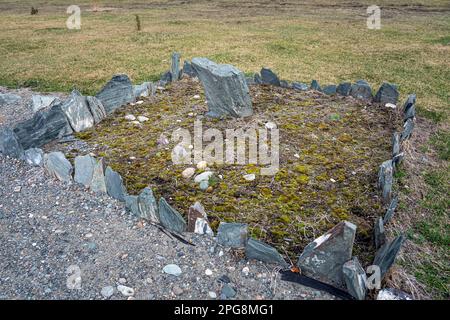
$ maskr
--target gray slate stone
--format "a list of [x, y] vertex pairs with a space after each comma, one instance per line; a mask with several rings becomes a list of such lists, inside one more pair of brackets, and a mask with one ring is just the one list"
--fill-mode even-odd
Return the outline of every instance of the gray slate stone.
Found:
[[171, 60], [171, 71], [170, 69], [171, 77], [172, 81], [176, 81], [179, 80], [181, 75], [180, 70], [180, 54], [176, 52], [175, 51], [172, 55]]
[[246, 117], [252, 115], [253, 112], [251, 98], [249, 93], [249, 89], [246, 83], [244, 74], [239, 70], [233, 66], [229, 65], [219, 65], [205, 58], [193, 58], [192, 63], [205, 90], [209, 110], [206, 115], [215, 118], [229, 115], [235, 117]]
[[400, 134], [396, 132], [393, 134], [392, 141], [392, 156], [394, 157], [400, 153]]
[[403, 141], [410, 139], [410, 136], [411, 138], [415, 126], [414, 119], [415, 118], [409, 118], [404, 124], [403, 128], [404, 128], [402, 133], [401, 136], [400, 140]]
[[114, 112], [118, 108], [129, 103], [134, 102], [133, 86], [128, 76], [124, 74], [117, 74], [119, 75], [114, 75], [112, 79], [104, 86], [96, 96], [102, 103], [105, 109], [107, 114]]
[[140, 215], [140, 213], [138, 205], [138, 196], [132, 195], [126, 195], [125, 198], [125, 206], [131, 213], [137, 217], [141, 216]]
[[139, 212], [139, 217], [143, 218], [155, 223], [160, 223], [160, 220], [158, 210], [158, 206], [155, 198], [152, 191], [150, 187], [145, 187], [139, 195], [137, 201]]
[[34, 113], [42, 109], [44, 109], [57, 104], [60, 104], [61, 102], [59, 98], [55, 96], [34, 95], [32, 95], [32, 109]]
[[161, 224], [168, 229], [176, 232], [181, 233], [186, 230], [187, 225], [181, 214], [169, 205], [162, 196], [159, 201], [159, 216]]
[[322, 91], [324, 91], [322, 92], [328, 95], [335, 95], [336, 93], [337, 88], [336, 85], [328, 85], [324, 87]]
[[185, 59], [183, 66], [182, 74], [185, 74], [191, 77], [197, 77], [197, 74], [195, 70], [192, 66], [190, 62], [186, 60]]
[[342, 82], [344, 83], [340, 83], [337, 88], [336, 91], [339, 95], [346, 96], [350, 95], [351, 88], [352, 84], [349, 82]]
[[255, 84], [262, 84], [262, 80], [260, 74], [258, 73], [257, 72], [254, 76], [254, 80]]
[[19, 143], [22, 145], [24, 149], [28, 149], [32, 147], [41, 147], [47, 143], [62, 137], [73, 132], [62, 110], [60, 105], [55, 105], [47, 111], [41, 110], [34, 114], [33, 118], [27, 120], [18, 124], [14, 129], [14, 131], [18, 138]]
[[97, 161], [92, 156], [88, 155], [82, 156], [77, 156], [74, 161], [74, 165], [75, 171], [74, 178], [75, 182], [79, 183], [83, 185], [87, 188], [91, 186], [94, 171]]
[[397, 207], [398, 203], [398, 196], [395, 196], [390, 203], [388, 208], [383, 219], [383, 221], [384, 225], [385, 225], [390, 222], [395, 211]]
[[94, 123], [97, 124], [107, 117], [107, 114], [105, 109], [101, 101], [95, 97], [91, 96], [87, 96], [86, 99], [87, 104], [90, 112], [91, 113], [94, 120]]
[[0, 154], [16, 158], [24, 158], [24, 150], [22, 146], [18, 140], [18, 138], [14, 132], [14, 131], [7, 127], [0, 128]]
[[350, 92], [350, 95], [355, 98], [365, 100], [371, 100], [373, 96], [372, 95], [372, 90], [370, 86], [366, 81], [362, 80], [358, 80], [355, 84], [352, 84]]
[[322, 89], [317, 80], [312, 80], [311, 84], [310, 86], [312, 90], [321, 91], [322, 91]]
[[289, 81], [284, 80], [280, 80], [280, 86], [283, 88], [290, 88], [290, 86], [288, 82]]
[[236, 291], [230, 284], [226, 283], [223, 286], [221, 291], [221, 295], [222, 295], [227, 298], [234, 298], [236, 295], [237, 294]]
[[390, 202], [391, 198], [392, 187], [393, 181], [393, 167], [392, 160], [387, 160], [380, 165], [378, 176], [378, 186], [381, 191], [382, 189], [382, 196], [385, 203]]
[[9, 93], [1, 94], [0, 92], [0, 105], [11, 105], [19, 102], [22, 98], [20, 96], [13, 94]]
[[25, 151], [25, 160], [29, 165], [38, 166], [42, 166], [43, 164], [44, 156], [44, 152], [42, 149], [38, 148], [31, 148]]
[[262, 82], [263, 84], [267, 84], [277, 86], [281, 86], [281, 83], [279, 78], [278, 77], [271, 69], [267, 68], [262, 68], [260, 73]]
[[253, 259], [258, 260], [269, 263], [274, 263], [279, 264], [284, 267], [289, 266], [283, 258], [275, 248], [267, 244], [257, 240], [250, 238], [247, 243], [245, 251], [247, 259]]
[[385, 244], [377, 251], [373, 264], [380, 267], [381, 275], [382, 279], [395, 261], [396, 257], [398, 254], [405, 239], [403, 235], [399, 235], [401, 236], [396, 237], [393, 241]]
[[353, 259], [347, 262], [343, 266], [343, 276], [346, 287], [349, 293], [355, 298], [359, 300], [365, 300], [366, 295], [367, 291], [366, 284], [367, 278], [366, 274], [359, 261], [356, 256]]
[[94, 125], [94, 119], [90, 111], [87, 103], [87, 99], [83, 96], [77, 90], [73, 90], [70, 96], [64, 102], [61, 106], [62, 111], [64, 112], [74, 132], [80, 132], [90, 128]]
[[135, 98], [142, 97], [148, 97], [151, 93], [151, 86], [150, 88], [151, 83], [149, 82], [145, 82], [139, 85], [135, 85], [133, 86], [133, 90]]
[[96, 160], [96, 164], [95, 164], [91, 183], [90, 188], [93, 192], [100, 193], [107, 193], [106, 182], [104, 173], [105, 167], [104, 160], [101, 158]]
[[70, 162], [66, 158], [63, 153], [58, 151], [59, 152], [53, 152], [44, 155], [44, 166], [48, 173], [52, 176], [56, 178], [61, 181], [68, 182], [72, 180], [72, 176], [73, 168]]
[[406, 121], [411, 118], [414, 118], [415, 116], [415, 111], [416, 95], [414, 94], [410, 94], [404, 104], [403, 107], [404, 121]]
[[306, 275], [321, 281], [340, 288], [344, 288], [343, 271], [342, 272], [344, 263], [350, 260], [352, 256], [352, 252], [356, 231], [356, 226], [349, 222], [343, 221], [329, 231], [306, 246], [303, 252], [299, 257], [298, 262], [298, 266], [302, 271], [302, 273]]
[[398, 102], [399, 93], [398, 90], [397, 85], [385, 82], [384, 82], [379, 89], [374, 98], [374, 101], [382, 104], [391, 103], [396, 105]]
[[246, 82], [248, 86], [253, 85], [255, 85], [256, 84], [254, 80], [254, 77], [246, 77]]
[[226, 247], [237, 248], [245, 248], [247, 244], [248, 229], [248, 225], [243, 223], [229, 223], [221, 222], [218, 228], [217, 235], [217, 239], [218, 243]]
[[374, 226], [374, 240], [375, 248], [377, 249], [384, 245], [386, 241], [386, 237], [384, 227], [383, 218], [380, 217], [376, 219]]
[[127, 194], [122, 178], [119, 173], [118, 173], [112, 169], [108, 166], [106, 169], [105, 174], [105, 178], [106, 188], [108, 195], [117, 200], [124, 202], [125, 200], [125, 195]]
[[398, 167], [402, 162], [404, 158], [404, 153], [402, 152], [393, 157], [392, 160], [393, 165], [395, 174], [396, 170]]
[[309, 89], [308, 85], [304, 83], [294, 82], [292, 84], [292, 88], [295, 90], [303, 91], [307, 91]]

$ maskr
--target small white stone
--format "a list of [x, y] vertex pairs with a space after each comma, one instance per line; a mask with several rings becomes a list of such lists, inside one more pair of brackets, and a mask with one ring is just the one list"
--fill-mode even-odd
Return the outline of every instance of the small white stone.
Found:
[[149, 120], [150, 119], [144, 116], [138, 116], [137, 118], [139, 122], [145, 122]]
[[134, 294], [134, 289], [123, 285], [119, 285], [118, 284], [117, 289], [123, 295], [127, 297], [133, 296]]
[[300, 155], [296, 153], [297, 154], [294, 154], [295, 159], [296, 158], [300, 158]]
[[277, 126], [274, 122], [270, 122], [270, 121], [266, 123], [265, 126], [266, 128], [270, 130], [278, 128], [277, 127]]
[[129, 159], [132, 160], [136, 160], [136, 157], [132, 156], [130, 156]]
[[17, 186], [14, 188], [14, 192], [20, 192], [21, 190], [21, 186]]
[[211, 171], [206, 171], [196, 176], [194, 180], [196, 183], [200, 183], [200, 182], [205, 180], [208, 181], [209, 179], [213, 174], [213, 172]]
[[197, 94], [192, 97], [195, 99], [200, 99], [200, 95]]
[[201, 161], [197, 163], [197, 169], [201, 170], [205, 170], [207, 167], [207, 162], [205, 161]]
[[224, 254], [223, 250], [220, 250], [219, 254], [217, 255], [220, 257], [222, 257]]
[[248, 267], [244, 267], [242, 270], [242, 274], [243, 272], [245, 276], [248, 276], [249, 272], [250, 271]]
[[330, 181], [334, 183], [336, 182], [336, 180], [332, 178], [330, 178]]
[[216, 299], [217, 298], [217, 294], [215, 292], [211, 291], [209, 292], [208, 293], [209, 297], [213, 299]]
[[101, 295], [106, 298], [110, 298], [113, 295], [114, 291], [114, 287], [110, 286], [106, 286], [101, 289]]
[[131, 121], [131, 123], [136, 125], [140, 125], [140, 122], [136, 120], [135, 121]]
[[256, 178], [255, 174], [246, 174], [248, 175], [244, 175], [243, 178], [247, 181], [252, 181], [256, 179]]
[[135, 103], [138, 105], [142, 104], [145, 102], [141, 100], [140, 100]]
[[166, 265], [163, 269], [164, 272], [168, 274], [175, 275], [173, 276], [178, 276], [182, 274], [182, 271], [178, 265], [172, 264], [168, 264], [170, 265]]
[[212, 270], [208, 269], [207, 270], [206, 268], [205, 273], [207, 276], [211, 276], [213, 274]]
[[128, 281], [124, 278], [119, 278], [118, 282], [121, 284], [124, 284]]
[[189, 167], [190, 168], [186, 168], [182, 173], [182, 177], [186, 179], [190, 179], [195, 173], [195, 168]]
[[398, 107], [394, 104], [390, 103], [386, 103], [385, 106], [385, 107], [395, 109]]
[[194, 115], [195, 114], [191, 112], [189, 113], [188, 114], [189, 117], [193, 117]]
[[135, 116], [131, 114], [127, 114], [126, 116], [125, 114], [125, 119], [131, 121], [137, 120], [136, 119], [136, 117]]

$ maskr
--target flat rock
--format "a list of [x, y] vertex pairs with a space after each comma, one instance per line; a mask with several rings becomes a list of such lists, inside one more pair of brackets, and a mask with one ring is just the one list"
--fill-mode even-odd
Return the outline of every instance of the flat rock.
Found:
[[88, 155], [82, 156], [77, 156], [74, 161], [74, 166], [75, 170], [74, 177], [75, 182], [79, 183], [83, 185], [87, 188], [91, 186], [94, 171], [97, 161], [92, 156]]
[[60, 180], [61, 181], [68, 182], [72, 180], [72, 174], [73, 168], [70, 162], [66, 158], [63, 153], [58, 151], [59, 152], [52, 152], [44, 155], [44, 166], [48, 173], [52, 176]]
[[292, 85], [292, 89], [302, 91], [307, 91], [309, 88], [307, 84], [298, 82], [293, 82]]
[[42, 149], [38, 148], [31, 148], [25, 151], [25, 160], [29, 165], [38, 166], [42, 166], [43, 164], [44, 156], [44, 152]]
[[398, 90], [397, 85], [385, 82], [384, 82], [379, 89], [374, 98], [374, 101], [378, 103], [382, 103], [383, 105], [389, 103], [396, 105], [398, 101], [399, 94]]
[[267, 68], [262, 68], [260, 73], [261, 75], [261, 79], [263, 84], [267, 84], [277, 86], [281, 86], [281, 83], [279, 78], [278, 77], [271, 69]]
[[142, 190], [137, 199], [137, 203], [139, 210], [139, 217], [150, 221], [155, 223], [159, 223], [160, 221], [158, 210], [158, 206], [155, 197], [154, 197], [152, 189], [147, 187]]
[[161, 224], [168, 229], [176, 232], [181, 233], [185, 231], [187, 226], [185, 221], [181, 214], [169, 205], [165, 199], [162, 196], [159, 201], [159, 215]]
[[96, 164], [95, 164], [91, 183], [90, 188], [93, 192], [100, 193], [107, 193], [106, 183], [105, 178], [104, 172], [105, 168], [104, 160], [101, 158], [96, 160]]
[[298, 262], [298, 266], [304, 274], [323, 282], [342, 288], [344, 285], [343, 274], [342, 270], [344, 263], [350, 260], [352, 256], [352, 252], [356, 231], [356, 226], [349, 222], [343, 221], [329, 231], [306, 246], [303, 252], [299, 257]]
[[220, 222], [217, 233], [217, 239], [218, 243], [226, 247], [237, 248], [245, 248], [247, 244], [248, 230], [248, 225], [243, 223], [232, 223]]
[[375, 248], [377, 249], [384, 245], [386, 241], [386, 237], [384, 227], [383, 218], [380, 217], [376, 219], [374, 226], [374, 240]]
[[179, 276], [182, 274], [182, 270], [181, 269], [178, 265], [174, 264], [169, 264], [165, 266], [164, 265], [163, 271], [164, 273], [169, 274], [175, 276]]
[[86, 96], [88, 97], [85, 97], [89, 110], [92, 115], [95, 124], [99, 123], [100, 122], [105, 118], [107, 117], [107, 114], [105, 109], [101, 101], [95, 97], [91, 96]]
[[245, 250], [245, 252], [247, 259], [253, 259], [261, 261], [268, 263], [275, 263], [285, 267], [289, 266], [283, 258], [275, 248], [267, 244], [257, 240], [250, 238], [247, 243]]
[[77, 90], [73, 90], [71, 94], [64, 102], [61, 106], [62, 111], [64, 112], [74, 132], [80, 132], [92, 127], [94, 124], [94, 119], [91, 113], [90, 113], [86, 98], [81, 95]]
[[60, 99], [58, 97], [54, 96], [36, 95], [32, 95], [32, 102], [31, 106], [34, 113], [42, 109], [44, 109], [57, 104], [61, 103]]
[[221, 295], [222, 295], [227, 298], [233, 298], [235, 297], [237, 293], [236, 291], [230, 284], [226, 283], [225, 283], [222, 288], [221, 291]]
[[118, 173], [112, 169], [108, 166], [106, 169], [105, 174], [105, 178], [106, 188], [108, 195], [117, 200], [124, 202], [125, 200], [126, 191], [122, 178], [119, 173]]
[[343, 275], [345, 284], [348, 291], [353, 297], [359, 300], [365, 300], [367, 290], [366, 286], [367, 278], [366, 274], [359, 261], [356, 256], [353, 259], [347, 262], [343, 266]]
[[367, 100], [371, 100], [373, 96], [372, 94], [372, 90], [370, 86], [366, 81], [362, 80], [358, 80], [354, 85], [353, 83], [351, 87], [350, 94], [351, 96], [357, 99]]
[[20, 96], [13, 94], [9, 93], [1, 94], [0, 92], [0, 105], [11, 105], [19, 102], [22, 98]]
[[233, 117], [246, 117], [252, 115], [253, 111], [249, 89], [246, 83], [244, 74], [239, 70], [233, 66], [229, 65], [219, 65], [205, 58], [193, 58], [192, 64], [197, 73], [200, 80], [205, 90], [205, 94], [208, 102], [208, 106], [209, 112], [205, 115], [216, 118], [229, 115]]
[[342, 82], [344, 83], [340, 83], [336, 89], [336, 91], [339, 95], [346, 96], [350, 95], [351, 88], [352, 84], [349, 82]]
[[113, 112], [113, 111], [122, 106], [134, 101], [133, 86], [128, 76], [124, 74], [117, 74], [104, 86], [96, 96], [102, 103], [108, 115]]
[[395, 196], [391, 201], [383, 219], [383, 221], [384, 225], [385, 225], [390, 222], [395, 211], [397, 207], [398, 203], [398, 196]]
[[42, 110], [35, 113], [32, 118], [18, 124], [14, 129], [14, 131], [18, 138], [19, 143], [23, 146], [24, 149], [28, 149], [32, 147], [40, 147], [50, 142], [73, 132], [60, 105], [55, 105], [47, 111]]
[[382, 194], [383, 200], [385, 203], [390, 202], [391, 198], [392, 189], [393, 181], [393, 167], [392, 160], [387, 160], [381, 164], [379, 168], [378, 179], [378, 186], [381, 191], [382, 189]]
[[207, 181], [212, 177], [214, 173], [211, 171], [206, 171], [198, 175], [194, 178], [194, 182], [197, 183], [199, 183], [203, 181]]
[[395, 261], [395, 259], [398, 254], [405, 239], [403, 235], [399, 235], [392, 242], [386, 243], [378, 250], [375, 256], [373, 264], [379, 266], [381, 273], [382, 279]]
[[336, 85], [329, 85], [325, 86], [322, 90], [322, 92], [328, 95], [335, 95], [336, 93], [337, 88]]
[[0, 127], [0, 154], [16, 158], [24, 158], [24, 150], [17, 137], [13, 130], [7, 127]]
[[101, 289], [101, 295], [105, 298], [110, 298], [114, 293], [114, 287], [110, 286], [106, 286]]
[[181, 75], [180, 70], [180, 54], [176, 52], [174, 52], [171, 57], [171, 70], [170, 68], [171, 77], [172, 81], [176, 81], [179, 80]]

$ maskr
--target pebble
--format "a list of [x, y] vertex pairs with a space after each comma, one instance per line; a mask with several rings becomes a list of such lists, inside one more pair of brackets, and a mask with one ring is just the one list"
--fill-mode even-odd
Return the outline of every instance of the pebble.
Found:
[[256, 175], [254, 174], [247, 174], [243, 176], [246, 181], [252, 181], [256, 179]]
[[197, 169], [201, 170], [205, 170], [207, 167], [207, 162], [205, 161], [201, 161], [197, 163]]
[[265, 125], [266, 128], [271, 130], [272, 129], [278, 128], [277, 127], [277, 125], [273, 122], [267, 122]]
[[166, 265], [163, 269], [164, 272], [168, 274], [176, 276], [180, 276], [182, 273], [182, 271], [178, 265], [172, 264], [168, 264], [170, 265]]
[[190, 179], [195, 173], [195, 168], [189, 167], [190, 168], [186, 168], [182, 173], [182, 177], [186, 179]]
[[209, 179], [213, 174], [213, 172], [211, 171], [206, 171], [196, 176], [194, 180], [196, 183], [200, 183], [200, 182], [205, 180], [208, 181]]
[[205, 273], [207, 276], [211, 276], [213, 274], [212, 270], [208, 269], [207, 270], [206, 268]]
[[242, 274], [243, 272], [245, 276], [248, 276], [249, 272], [249, 268], [248, 267], [244, 267], [242, 270]]
[[110, 298], [113, 295], [114, 291], [114, 287], [110, 286], [106, 286], [101, 289], [101, 295], [106, 298]]
[[394, 104], [390, 103], [386, 103], [385, 106], [385, 107], [395, 109], [398, 107]]
[[136, 117], [135, 116], [131, 114], [127, 114], [126, 116], [125, 114], [125, 119], [131, 121], [135, 121], [136, 119]]
[[200, 99], [200, 95], [197, 94], [192, 97], [195, 99]]
[[221, 293], [222, 294], [228, 298], [232, 298], [236, 296], [236, 292], [228, 283], [224, 284], [222, 288]]
[[182, 290], [179, 286], [176, 285], [173, 287], [173, 291], [175, 295], [180, 295], [184, 292], [183, 289]]
[[14, 192], [16, 192], [16, 193], [21, 191], [21, 186], [17, 186], [14, 188]]
[[204, 180], [200, 182], [199, 186], [202, 191], [206, 191], [208, 189], [209, 185], [208, 180]]
[[124, 278], [119, 278], [118, 282], [121, 284], [124, 284], [128, 281]]
[[129, 297], [134, 295], [134, 289], [123, 285], [119, 285], [118, 284], [117, 289], [123, 296]]
[[211, 291], [209, 291], [208, 294], [210, 298], [215, 299], [217, 298], [217, 294], [215, 292]]
[[139, 122], [145, 122], [149, 120], [150, 119], [144, 116], [138, 116], [137, 118]]

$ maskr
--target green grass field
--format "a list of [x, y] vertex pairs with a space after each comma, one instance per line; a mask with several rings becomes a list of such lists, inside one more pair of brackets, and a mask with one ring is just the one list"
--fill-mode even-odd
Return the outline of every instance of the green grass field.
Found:
[[[93, 94], [115, 73], [128, 73], [135, 83], [147, 80], [155, 80], [169, 68], [171, 51], [179, 51], [184, 59], [200, 56], [206, 56], [218, 62], [233, 64], [247, 73], [257, 72], [263, 66], [271, 67], [283, 79], [309, 82], [315, 78], [322, 84], [330, 84], [345, 80], [365, 79], [376, 88], [384, 81], [398, 83], [402, 102], [409, 93], [415, 92], [418, 97], [418, 113], [422, 120], [416, 128], [417, 132], [426, 132], [418, 142], [419, 156], [425, 155], [431, 159], [426, 169], [404, 168], [404, 179], [414, 176], [414, 180], [404, 188], [400, 185], [402, 213], [411, 212], [411, 221], [405, 221], [401, 230], [407, 231], [412, 242], [427, 250], [420, 250], [413, 246], [405, 249], [405, 258], [401, 264], [406, 275], [412, 277], [418, 297], [449, 298], [448, 240], [449, 236], [449, 155], [450, 142], [448, 120], [450, 112], [450, 0], [376, 1], [382, 9], [381, 30], [370, 30], [366, 27], [367, 9], [374, 1], [303, 0], [279, 1], [261, 0], [249, 1], [229, 0], [171, 1], [167, 0], [151, 1], [76, 1], [82, 10], [82, 30], [68, 30], [65, 25], [69, 1], [0, 1], [0, 85], [11, 87], [29, 86], [39, 91], [70, 91], [74, 86], [86, 94]], [[411, 189], [415, 186], [425, 188], [412, 194], [421, 198], [412, 200]], [[136, 13], [141, 18], [142, 31], [136, 31]], [[31, 5], [39, 9], [38, 15], [30, 15]], [[107, 10], [91, 11], [94, 5]], [[407, 289], [408, 284], [398, 285]]]

